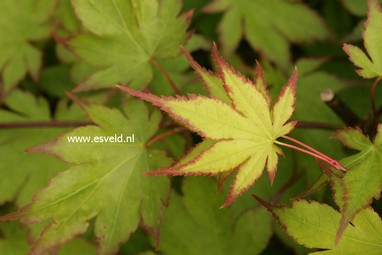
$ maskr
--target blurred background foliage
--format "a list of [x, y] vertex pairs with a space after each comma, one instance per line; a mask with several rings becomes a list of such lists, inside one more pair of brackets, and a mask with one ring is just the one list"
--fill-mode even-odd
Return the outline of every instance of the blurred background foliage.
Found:
[[[91, 36], [108, 34], [107, 27], [98, 23], [87, 24], [73, 8], [70, 0], [0, 0], [0, 7], [0, 153], [0, 209], [3, 215], [27, 204], [35, 192], [47, 185], [49, 179], [68, 166], [64, 163], [49, 156], [26, 153], [25, 149], [48, 141], [71, 129], [64, 126], [46, 127], [28, 126], [27, 122], [71, 122], [79, 124], [89, 121], [77, 105], [70, 102], [64, 92], [73, 90], [86, 100], [116, 108], [127, 99], [112, 87], [118, 82], [137, 88], [146, 89], [157, 95], [175, 95], [162, 69], [169, 75], [181, 93], [207, 94], [185, 58], [180, 54], [179, 45], [184, 44], [198, 63], [214, 71], [210, 54], [212, 42], [216, 42], [220, 51], [230, 64], [250, 78], [254, 76], [256, 61], [261, 64], [272, 95], [277, 95], [296, 65], [299, 70], [296, 109], [293, 118], [307, 125], [296, 129], [293, 136], [334, 158], [341, 159], [350, 152], [329, 137], [335, 129], [349, 125], [349, 118], [339, 114], [320, 99], [321, 91], [332, 89], [338, 98], [357, 118], [366, 131], [371, 118], [370, 88], [373, 82], [360, 78], [342, 48], [344, 42], [362, 46], [362, 31], [366, 17], [366, 0], [183, 0], [181, 13], [187, 17], [189, 24], [187, 35], [181, 29], [163, 39], [163, 44], [172, 47], [155, 55], [159, 65], [149, 59], [144, 70], [125, 72], [135, 59], [126, 57], [131, 51], [121, 52], [118, 59], [109, 59], [101, 55], [111, 50], [106, 42], [98, 58], [80, 52]], [[155, 240], [139, 228], [120, 249], [119, 255], [144, 254], [194, 255], [199, 254], [306, 254], [307, 250], [292, 241], [249, 194], [254, 193], [265, 199], [285, 203], [305, 190], [319, 177], [321, 171], [315, 160], [295, 152], [285, 151], [285, 158], [280, 161], [279, 171], [272, 187], [265, 175], [251, 189], [229, 208], [219, 209], [228, 187], [219, 194], [213, 181], [203, 177], [173, 178], [170, 204], [164, 215], [159, 249], [155, 248]], [[16, 222], [1, 222], [0, 227], [0, 255], [28, 254], [29, 242], [42, 226], [22, 226]], [[165, 149], [175, 160], [201, 139], [195, 135], [189, 138], [174, 134], [154, 146]], [[59, 249], [59, 254], [97, 254], [93, 233], [90, 229], [86, 235], [76, 238]], [[324, 188], [311, 196], [316, 200], [333, 205], [330, 188]], [[378, 112], [382, 113], [382, 87], [378, 85], [375, 94]], [[6, 125], [15, 122], [23, 123], [27, 127], [18, 128]], [[113, 73], [102, 73], [106, 65], [115, 67]], [[377, 201], [373, 206], [381, 213], [381, 205]], [[188, 25], [175, 18], [181, 27]], [[157, 35], [144, 35], [150, 37], [157, 39]], [[154, 2], [168, 2], [168, 0], [159, 0]]]

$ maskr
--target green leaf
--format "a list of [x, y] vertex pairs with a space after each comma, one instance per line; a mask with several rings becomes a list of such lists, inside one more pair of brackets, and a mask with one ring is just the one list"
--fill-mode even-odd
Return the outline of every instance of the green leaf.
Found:
[[71, 1], [59, 1], [58, 6], [55, 12], [55, 17], [58, 21], [59, 25], [58, 29], [56, 29], [55, 33], [57, 33], [61, 36], [67, 35], [67, 34], [79, 32], [80, 28], [81, 28], [80, 23], [76, 16], [74, 12], [74, 10], [71, 4]]
[[353, 64], [361, 69], [356, 70], [358, 74], [364, 78], [382, 77], [382, 50], [380, 46], [382, 39], [382, 35], [380, 32], [382, 29], [382, 19], [381, 6], [377, 0], [368, 0], [368, 18], [365, 24], [365, 29], [362, 36], [364, 44], [367, 54], [356, 46], [348, 44], [344, 44], [343, 50], [348, 54], [349, 58]]
[[75, 239], [70, 241], [70, 242], [65, 244], [61, 247], [60, 248], [58, 255], [82, 255], [84, 254], [89, 255], [93, 255], [97, 254], [96, 247], [90, 242], [84, 239], [80, 238], [75, 238]]
[[74, 83], [70, 77], [70, 71], [67, 65], [57, 65], [50, 67], [44, 68], [41, 73], [41, 77], [39, 85], [41, 89], [53, 96], [60, 98], [61, 97], [65, 97], [65, 91], [69, 91], [74, 88]]
[[[21, 223], [13, 222], [1, 222], [0, 225], [0, 247], [1, 255], [23, 255], [28, 254], [30, 247], [28, 243], [30, 239], [28, 231], [19, 224]], [[58, 255], [96, 255], [96, 248], [90, 242], [80, 238], [77, 238], [64, 245], [59, 249]]]
[[317, 255], [320, 254], [344, 255], [381, 254], [382, 250], [382, 222], [378, 214], [370, 208], [362, 210], [352, 221], [352, 225], [347, 228], [340, 242], [336, 246], [335, 241], [337, 229], [339, 225], [341, 216], [339, 212], [327, 205], [314, 202], [308, 202], [303, 200], [293, 202], [292, 207], [280, 207], [269, 204], [265, 204], [285, 229], [287, 233], [299, 243], [309, 248], [325, 249], [322, 251], [309, 253]]
[[[196, 90], [199, 91], [203, 91], [203, 87], [200, 83], [196, 83], [193, 73], [194, 72], [190, 72], [190, 65], [188, 61], [181, 55], [174, 58], [168, 59], [164, 59], [158, 60], [158, 62], [166, 72], [178, 89], [183, 93], [185, 93]], [[152, 93], [164, 95], [174, 95], [175, 91], [170, 84], [167, 77], [158, 68], [153, 68], [153, 80], [149, 83], [149, 88]], [[192, 52], [199, 50], [206, 49], [210, 49], [210, 43], [204, 38], [195, 34], [191, 37], [187, 42], [186, 48]]]
[[289, 46], [289, 42], [296, 42], [307, 41], [315, 39], [323, 39], [328, 36], [328, 32], [320, 18], [311, 10], [304, 5], [300, 3], [282, 0], [270, 0], [266, 1], [260, 0], [215, 0], [204, 9], [209, 12], [225, 12], [219, 26], [220, 40], [224, 47], [224, 51], [227, 55], [232, 54], [237, 47], [242, 37], [247, 39], [253, 49], [262, 52], [271, 60], [275, 62], [285, 69], [288, 65], [290, 60]]
[[217, 99], [194, 95], [190, 95], [189, 98], [181, 97], [161, 97], [120, 86], [120, 88], [135, 96], [152, 103], [169, 113], [171, 117], [178, 120], [188, 128], [205, 138], [216, 141], [214, 145], [198, 154], [194, 159], [184, 163], [178, 164], [172, 167], [158, 170], [149, 174], [186, 175], [214, 175], [229, 172], [238, 167], [237, 174], [224, 206], [228, 205], [251, 186], [261, 175], [266, 166], [269, 177], [272, 183], [277, 169], [278, 158], [277, 153], [282, 154], [281, 149], [275, 145], [275, 140], [279, 137], [287, 134], [294, 128], [295, 122], [287, 122], [291, 116], [294, 108], [297, 73], [296, 71], [281, 92], [271, 110], [270, 107], [268, 94], [259, 89], [260, 85], [266, 87], [266, 85], [258, 82], [255, 84], [245, 78], [234, 70], [219, 55], [215, 46], [213, 55], [219, 69], [220, 79], [224, 84], [225, 93], [232, 102], [232, 106]]
[[27, 233], [22, 228], [19, 223], [15, 222], [0, 222], [0, 250], [2, 255], [24, 255], [28, 253], [29, 247], [27, 241]]
[[[366, 1], [364, 0], [342, 0], [341, 2], [343, 3], [344, 7], [348, 9], [352, 14], [359, 16], [365, 16], [367, 13], [367, 8]], [[381, 2], [380, 0], [378, 1]]]
[[190, 17], [190, 12], [179, 16], [181, 6], [178, 0], [146, 0], [136, 1], [118, 0], [111, 3], [99, 0], [94, 1], [86, 0], [74, 0], [73, 3], [76, 13], [83, 24], [91, 33], [78, 36], [68, 41], [68, 46], [84, 60], [99, 69], [85, 80], [79, 89], [92, 89], [110, 87], [117, 83], [128, 85], [134, 88], [143, 88], [153, 77], [152, 65], [159, 59], [175, 57], [179, 52], [179, 45], [185, 42], [187, 29]]
[[[24, 152], [26, 149], [48, 141], [67, 130], [67, 128], [29, 127], [31, 128], [1, 128], [0, 137], [0, 204], [16, 200], [16, 204], [19, 206], [25, 205], [31, 198], [33, 193], [47, 184], [48, 180], [66, 167], [66, 164], [54, 158], [43, 155], [38, 155]], [[36, 98], [31, 94], [17, 90], [11, 92], [6, 99], [5, 104], [10, 110], [0, 109], [0, 123], [41, 122], [47, 122], [51, 121], [49, 106], [47, 101], [42, 98]], [[57, 120], [60, 120], [60, 116], [57, 116]]]
[[3, 84], [0, 93], [7, 93], [13, 87], [28, 73], [36, 80], [39, 75], [42, 58], [40, 50], [35, 47], [32, 43], [38, 42], [48, 38], [51, 28], [51, 23], [48, 22], [56, 2], [55, 0], [21, 0], [16, 3], [11, 0], [2, 0], [0, 3], [0, 9], [2, 13], [0, 20], [0, 71], [2, 75], [1, 79]]
[[382, 125], [379, 125], [377, 135], [373, 144], [367, 137], [365, 137], [359, 129], [344, 129], [335, 134], [334, 137], [350, 148], [361, 151], [360, 152], [352, 156], [346, 158], [341, 161], [348, 171], [343, 178], [345, 191], [343, 197], [342, 196], [343, 203], [341, 223], [338, 234], [338, 239], [348, 224], [360, 210], [372, 202], [373, 197], [378, 199], [380, 197], [382, 185], [382, 173], [381, 169], [382, 163]]
[[271, 217], [266, 211], [261, 208], [248, 210], [244, 212], [237, 218], [234, 217], [233, 208], [221, 210], [218, 208], [224, 198], [221, 193], [218, 197], [217, 194], [216, 184], [213, 180], [206, 178], [186, 178], [183, 183], [182, 189], [185, 195], [181, 196], [175, 192], [172, 193], [170, 207], [165, 211], [161, 233], [160, 251], [164, 254], [175, 254], [194, 255], [205, 254], [250, 255], [260, 254], [267, 244], [272, 234], [271, 227]]
[[[35, 242], [32, 254], [42, 254], [47, 250], [68, 240], [86, 231], [90, 220], [94, 219], [95, 234], [100, 244], [99, 254], [114, 254], [118, 248], [140, 224], [157, 237], [163, 208], [167, 200], [169, 188], [169, 181], [167, 177], [153, 178], [141, 175], [145, 172], [160, 167], [164, 167], [169, 164], [169, 160], [162, 151], [146, 149], [145, 144], [152, 135], [157, 131], [161, 116], [157, 111], [150, 113], [142, 102], [132, 101], [124, 106], [123, 112], [102, 106], [81, 103], [84, 109], [96, 125], [81, 127], [59, 137], [54, 141], [34, 148], [34, 150], [52, 154], [72, 164], [71, 168], [52, 179], [49, 185], [35, 196], [33, 202], [17, 212], [3, 216], [2, 220], [13, 220], [18, 219], [25, 223], [43, 222], [51, 222], [40, 235], [39, 239]], [[118, 142], [90, 143], [72, 143], [67, 139], [74, 136], [102, 137], [120, 136], [124, 139], [134, 134], [134, 140]]]

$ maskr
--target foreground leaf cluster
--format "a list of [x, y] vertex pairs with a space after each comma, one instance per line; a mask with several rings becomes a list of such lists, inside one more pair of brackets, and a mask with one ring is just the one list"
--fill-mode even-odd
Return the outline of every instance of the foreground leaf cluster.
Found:
[[[282, 154], [281, 149], [274, 143], [276, 139], [289, 133], [295, 127], [295, 122], [287, 122], [293, 113], [295, 98], [297, 70], [281, 92], [271, 110], [270, 105], [271, 99], [259, 65], [254, 84], [227, 64], [218, 54], [217, 48], [214, 47], [213, 56], [219, 70], [219, 76], [214, 76], [224, 89], [224, 98], [229, 98], [231, 105], [213, 97], [209, 98], [201, 96], [191, 95], [187, 98], [181, 97], [161, 97], [132, 90], [128, 88], [119, 87], [137, 97], [152, 103], [169, 113], [171, 117], [179, 121], [204, 138], [215, 141], [210, 147], [191, 157], [187, 162], [183, 161], [173, 167], [159, 170], [151, 174], [186, 175], [208, 175], [225, 174], [233, 169], [238, 168], [232, 187], [224, 206], [231, 204], [235, 199], [252, 185], [261, 175], [265, 166], [267, 169], [269, 177], [272, 183], [277, 170], [278, 154]], [[211, 84], [206, 87], [214, 86]]]

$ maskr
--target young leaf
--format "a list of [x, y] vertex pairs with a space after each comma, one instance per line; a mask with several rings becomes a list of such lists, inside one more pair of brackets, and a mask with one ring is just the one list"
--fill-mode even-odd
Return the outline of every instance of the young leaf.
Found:
[[242, 37], [245, 37], [253, 48], [262, 52], [271, 60], [277, 63], [282, 67], [287, 68], [290, 59], [289, 46], [289, 42], [294, 42], [307, 41], [315, 39], [323, 39], [328, 36], [328, 32], [323, 23], [317, 15], [303, 4], [284, 0], [270, 0], [266, 1], [258, 0], [215, 0], [204, 8], [209, 12], [225, 12], [219, 26], [220, 38], [225, 54], [231, 54], [236, 49]]
[[373, 143], [366, 137], [362, 133], [359, 129], [344, 129], [335, 134], [334, 137], [342, 142], [347, 147], [360, 151], [360, 152], [341, 161], [348, 170], [343, 179], [345, 188], [345, 191], [343, 197], [343, 207], [341, 212], [342, 216], [337, 238], [339, 239], [342, 233], [349, 223], [360, 210], [372, 202], [372, 198], [379, 198], [381, 193], [382, 183], [382, 173], [381, 169], [382, 163], [382, 125], [379, 125], [377, 135]]
[[0, 9], [2, 13], [0, 20], [0, 71], [2, 75], [2, 83], [3, 88], [0, 88], [0, 93], [6, 93], [14, 86], [28, 73], [36, 80], [39, 74], [42, 59], [41, 52], [32, 43], [48, 38], [52, 24], [48, 22], [54, 8], [56, 0], [21, 0], [16, 3], [11, 0], [0, 0]]
[[343, 50], [348, 54], [349, 58], [356, 66], [360, 68], [357, 72], [361, 77], [367, 78], [382, 77], [382, 47], [381, 49], [382, 35], [381, 33], [382, 29], [382, 16], [381, 7], [378, 0], [368, 0], [368, 18], [365, 24], [365, 29], [362, 35], [367, 54], [360, 49], [356, 46], [348, 44], [344, 44]]
[[178, 16], [181, 8], [180, 2], [176, 0], [166, 0], [162, 1], [152, 0], [131, 1], [125, 0], [117, 0], [112, 3], [99, 0], [94, 1], [86, 0], [74, 0], [73, 5], [77, 15], [85, 27], [92, 34], [83, 34], [72, 39], [68, 42], [68, 46], [84, 60], [89, 63], [96, 66], [99, 70], [86, 79], [80, 88], [84, 89], [109, 87], [117, 83], [128, 84], [135, 88], [142, 88], [152, 79], [152, 64], [158, 59], [174, 57], [179, 53], [179, 46], [186, 40], [186, 32], [191, 14], [189, 13]]
[[[74, 166], [52, 179], [50, 185], [35, 195], [33, 202], [16, 212], [1, 217], [2, 221], [19, 219], [23, 222], [30, 223], [45, 221], [51, 222], [41, 234], [39, 238], [34, 244], [31, 254], [43, 254], [46, 250], [61, 244], [86, 231], [91, 219], [95, 218], [95, 234], [100, 244], [99, 254], [106, 255], [115, 253], [118, 248], [140, 224], [157, 237], [163, 208], [167, 200], [169, 188], [169, 182], [167, 177], [151, 178], [141, 175], [149, 170], [168, 165], [169, 160], [162, 151], [147, 149], [144, 145], [157, 130], [162, 115], [157, 111], [150, 113], [142, 102], [133, 101], [124, 106], [123, 112], [97, 105], [81, 104], [96, 126], [92, 125], [78, 128], [46, 144], [35, 147], [33, 151], [39, 151], [55, 155], [61, 159], [73, 164]], [[91, 138], [117, 136], [121, 135], [123, 139], [134, 134], [134, 141], [127, 142], [79, 143], [71, 143], [67, 138], [75, 136], [87, 136]]]
[[352, 224], [346, 229], [340, 242], [336, 246], [335, 240], [337, 229], [339, 225], [341, 216], [338, 212], [329, 206], [315, 202], [309, 202], [302, 200], [293, 202], [292, 207], [281, 207], [273, 205], [263, 201], [262, 202], [273, 214], [285, 229], [287, 233], [299, 243], [309, 248], [313, 248], [324, 249], [324, 251], [313, 252], [309, 254], [319, 255], [330, 254], [337, 255], [344, 254], [349, 255], [372, 254], [382, 254], [382, 221], [376, 212], [369, 208], [363, 210], [352, 220]]
[[189, 161], [178, 164], [171, 167], [158, 170], [149, 174], [184, 175], [214, 175], [229, 172], [238, 167], [236, 176], [224, 206], [228, 205], [251, 186], [260, 176], [264, 168], [267, 168], [269, 179], [273, 182], [277, 168], [278, 154], [282, 154], [281, 149], [274, 144], [277, 138], [287, 134], [294, 128], [295, 122], [287, 122], [291, 116], [294, 108], [297, 74], [296, 70], [280, 94], [272, 109], [270, 109], [268, 94], [259, 89], [259, 84], [251, 82], [238, 73], [219, 56], [215, 45], [213, 52], [213, 56], [218, 66], [221, 80], [224, 81], [224, 91], [232, 102], [232, 106], [217, 99], [194, 95], [187, 97], [161, 97], [119, 86], [123, 90], [135, 96], [152, 103], [168, 113], [173, 118], [178, 120], [190, 129], [205, 138], [216, 141], [209, 149], [203, 151]]
[[243, 211], [237, 219], [234, 215], [232, 207], [227, 210], [220, 210], [218, 207], [224, 197], [221, 195], [217, 196], [216, 184], [213, 180], [206, 178], [186, 178], [183, 183], [183, 197], [174, 192], [172, 193], [170, 206], [165, 212], [161, 232], [161, 236], [160, 251], [166, 254], [199, 255], [202, 254], [236, 255], [251, 255], [260, 254], [267, 244], [272, 234], [271, 225], [271, 216], [264, 208], [260, 208]]

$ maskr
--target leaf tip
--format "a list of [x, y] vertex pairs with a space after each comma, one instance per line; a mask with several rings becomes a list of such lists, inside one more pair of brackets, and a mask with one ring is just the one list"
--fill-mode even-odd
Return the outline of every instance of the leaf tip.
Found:
[[267, 101], [268, 105], [270, 105], [271, 99], [271, 97], [267, 87], [266, 80], [265, 80], [262, 68], [259, 62], [256, 59], [256, 66], [255, 71], [254, 84], [260, 91], [264, 96]]
[[32, 153], [37, 153], [52, 154], [51, 147], [54, 145], [55, 141], [49, 141], [49, 142], [42, 144], [37, 145], [33, 147], [27, 148], [26, 147], [25, 152]]
[[348, 52], [348, 49], [350, 44], [344, 43], [343, 42], [342, 48], [346, 54], [347, 53], [349, 56]]
[[182, 15], [184, 16], [187, 23], [191, 22], [193, 16], [195, 11], [196, 10], [192, 9], [189, 10]]
[[260, 80], [265, 81], [262, 68], [259, 62], [257, 61], [259, 60], [255, 60], [256, 64], [255, 71], [255, 80], [262, 79]]
[[212, 56], [217, 65], [219, 63], [221, 56], [220, 58], [219, 52], [217, 46], [217, 45], [214, 41], [213, 43], [212, 52]]
[[223, 204], [220, 208], [221, 209], [222, 209], [229, 206], [230, 205], [235, 201], [237, 197], [232, 196], [228, 195], [228, 196]]
[[288, 85], [292, 88], [294, 93], [295, 93], [297, 80], [298, 78], [298, 69], [296, 65], [294, 68], [294, 69], [293, 73], [288, 82]]
[[270, 180], [271, 185], [273, 185], [276, 173], [277, 167], [273, 168], [275, 169], [268, 169], [268, 176]]
[[155, 243], [155, 250], [159, 250], [160, 244], [160, 226], [162, 223], [162, 215], [159, 222], [158, 222], [156, 226], [152, 227], [149, 226], [145, 224], [145, 223], [142, 219], [139, 224], [142, 229], [154, 237]]

